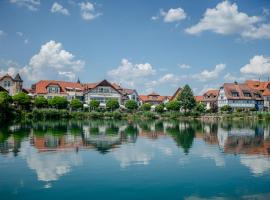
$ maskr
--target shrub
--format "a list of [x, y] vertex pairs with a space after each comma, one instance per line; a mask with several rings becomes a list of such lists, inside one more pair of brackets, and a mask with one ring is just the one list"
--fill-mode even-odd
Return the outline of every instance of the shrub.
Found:
[[150, 111], [147, 111], [143, 113], [143, 116], [150, 119], [155, 119], [156, 117], [154, 113]]
[[64, 97], [54, 96], [56, 97], [52, 97], [54, 98], [48, 100], [49, 107], [50, 106], [53, 108], [62, 109], [66, 109], [68, 105], [68, 102], [66, 98]]
[[206, 112], [206, 108], [205, 104], [201, 103], [198, 103], [195, 108], [194, 110], [198, 112], [202, 113]]
[[225, 105], [223, 106], [219, 109], [223, 112], [232, 112], [232, 107], [228, 105]]
[[132, 111], [137, 109], [138, 107], [138, 105], [136, 101], [132, 100], [128, 100], [125, 104], [125, 106], [128, 110], [132, 110]]
[[100, 102], [96, 100], [91, 100], [89, 104], [91, 110], [97, 110], [99, 108]]
[[106, 107], [107, 109], [112, 111], [118, 109], [119, 107], [119, 103], [117, 99], [109, 99], [106, 103]]
[[163, 113], [164, 111], [164, 105], [162, 104], [160, 104], [155, 107], [155, 112], [159, 113]]
[[141, 110], [146, 111], [150, 111], [151, 109], [151, 104], [147, 103], [143, 104], [140, 108]]
[[18, 106], [19, 106], [20, 109], [29, 109], [30, 103], [31, 103], [31, 99], [30, 96], [29, 96], [25, 93], [23, 92], [22, 92], [15, 94], [12, 98], [14, 103]]
[[83, 105], [81, 101], [78, 99], [72, 99], [70, 103], [70, 108], [71, 106], [72, 110], [77, 110], [82, 109]]
[[180, 109], [180, 102], [178, 101], [171, 101], [169, 102], [164, 106], [168, 109], [166, 110], [173, 111], [179, 111]]
[[41, 96], [37, 96], [39, 97], [36, 97], [34, 101], [34, 105], [38, 108], [46, 108], [48, 105], [48, 101], [45, 97]]

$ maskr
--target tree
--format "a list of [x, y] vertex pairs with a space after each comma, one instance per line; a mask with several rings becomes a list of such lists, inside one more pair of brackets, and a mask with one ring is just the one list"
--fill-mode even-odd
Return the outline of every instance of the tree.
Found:
[[160, 113], [164, 112], [164, 105], [162, 104], [160, 104], [155, 107], [155, 111], [158, 113]]
[[45, 97], [41, 96], [37, 96], [39, 97], [36, 97], [34, 101], [34, 105], [38, 108], [44, 108], [48, 106], [48, 101]]
[[180, 109], [180, 102], [178, 101], [171, 101], [169, 102], [164, 106], [168, 109], [166, 110], [173, 111], [179, 111]]
[[14, 103], [22, 109], [28, 109], [30, 105], [31, 101], [30, 95], [29, 97], [26, 93], [22, 92], [21, 92], [16, 94], [12, 97]]
[[99, 108], [100, 102], [96, 100], [91, 100], [89, 104], [91, 110], [95, 110]]
[[147, 103], [145, 103], [141, 106], [141, 110], [146, 111], [150, 111], [151, 109], [151, 104]]
[[72, 99], [70, 103], [70, 106], [73, 110], [77, 110], [82, 108], [83, 106], [82, 102], [78, 99]]
[[68, 104], [68, 102], [66, 98], [64, 97], [54, 96], [56, 97], [52, 97], [54, 98], [48, 100], [48, 103], [51, 107], [59, 109], [66, 109]]
[[132, 100], [128, 100], [125, 104], [125, 107], [129, 110], [136, 110], [138, 107], [138, 105], [136, 101]]
[[192, 91], [190, 87], [188, 86], [190, 85], [185, 85], [183, 89], [179, 95], [178, 98], [177, 98], [180, 103], [180, 107], [186, 112], [187, 110], [191, 110], [196, 106], [196, 102]]
[[12, 97], [6, 92], [0, 92], [0, 112], [1, 110], [0, 115], [0, 122], [6, 120], [7, 118], [8, 120], [10, 116], [12, 112], [12, 111], [10, 106], [12, 102]]
[[231, 106], [227, 105], [222, 106], [220, 109], [222, 112], [231, 112], [233, 110]]
[[197, 103], [199, 104], [196, 104], [195, 109], [197, 111], [203, 113], [206, 111], [206, 107], [205, 104], [201, 103]]
[[119, 103], [117, 99], [109, 99], [106, 103], [106, 107], [107, 109], [112, 111], [118, 109], [119, 107]]

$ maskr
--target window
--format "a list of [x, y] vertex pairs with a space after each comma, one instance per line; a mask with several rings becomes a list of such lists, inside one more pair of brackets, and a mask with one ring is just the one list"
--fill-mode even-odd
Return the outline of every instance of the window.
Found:
[[244, 96], [247, 97], [251, 97], [251, 93], [249, 92], [244, 92]]
[[4, 87], [10, 87], [11, 85], [10, 81], [4, 81]]
[[256, 98], [261, 98], [261, 95], [257, 93], [254, 94]]
[[231, 92], [233, 97], [239, 97], [239, 93], [237, 91], [233, 91]]
[[48, 89], [48, 93], [59, 93], [60, 92], [60, 88], [57, 86], [49, 86]]

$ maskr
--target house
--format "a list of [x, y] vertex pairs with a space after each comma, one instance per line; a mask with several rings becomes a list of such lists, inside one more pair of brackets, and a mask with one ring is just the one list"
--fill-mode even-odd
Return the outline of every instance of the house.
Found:
[[203, 101], [203, 96], [195, 96], [195, 99], [196, 103], [202, 103]]
[[170, 97], [170, 101], [174, 101], [177, 100], [178, 97], [182, 91], [182, 89], [180, 86], [175, 92], [171, 98]]
[[209, 90], [204, 93], [202, 97], [203, 97], [202, 102], [206, 105], [206, 109], [208, 110], [212, 109], [210, 110], [217, 110], [217, 102], [218, 98], [219, 90], [215, 90], [211, 89], [212, 90]]
[[23, 86], [23, 81], [18, 73], [14, 78], [8, 74], [4, 75], [5, 76], [0, 77], [0, 87], [1, 87], [6, 90], [9, 94], [10, 95], [12, 96], [20, 92], [22, 92]]
[[269, 111], [270, 109], [270, 81], [265, 81], [265, 82], [254, 80], [248, 80], [245, 82], [250, 88], [258, 90], [262, 93], [264, 100], [264, 108]]
[[68, 99], [66, 100], [78, 99], [82, 101], [83, 101], [83, 97], [84, 87], [78, 82], [71, 82], [52, 80], [42, 80], [32, 85], [31, 90], [28, 91], [34, 96], [43, 96], [48, 99], [50, 99], [56, 96], [64, 97]]
[[121, 87], [119, 84], [113, 83], [112, 85], [119, 91], [122, 93], [122, 101], [123, 105], [127, 100], [133, 100], [137, 102], [138, 104], [139, 102], [139, 96], [136, 90], [134, 89], [129, 89]]
[[236, 109], [250, 110], [251, 109], [262, 110], [264, 105], [263, 97], [260, 91], [250, 88], [247, 84], [234, 82], [235, 83], [224, 83], [222, 87], [220, 88], [218, 98], [218, 107], [219, 109], [224, 106], [227, 105], [231, 107], [235, 110]]
[[141, 104], [148, 103], [152, 105], [157, 105], [159, 104], [168, 102], [171, 98], [170, 96], [162, 96], [157, 93], [153, 92], [147, 95], [141, 95], [139, 96], [140, 100], [140, 102]]
[[92, 100], [96, 100], [100, 102], [100, 106], [103, 107], [107, 106], [106, 105], [106, 102], [110, 99], [115, 99], [120, 103], [118, 104], [122, 104], [122, 98], [123, 94], [112, 84], [106, 80], [104, 80], [98, 83], [90, 83], [84, 84], [84, 99], [86, 103], [88, 103]]

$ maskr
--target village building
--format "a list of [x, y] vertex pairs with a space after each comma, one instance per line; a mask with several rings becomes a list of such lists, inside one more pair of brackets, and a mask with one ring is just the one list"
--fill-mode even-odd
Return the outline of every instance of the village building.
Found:
[[233, 110], [238, 109], [247, 110], [254, 109], [258, 110], [262, 110], [264, 105], [263, 97], [260, 91], [250, 88], [247, 84], [234, 82], [235, 83], [226, 83], [220, 88], [218, 98], [218, 107], [219, 109], [224, 106], [227, 105], [233, 108]]
[[83, 97], [84, 87], [78, 82], [68, 82], [64, 81], [48, 80], [42, 80], [32, 85], [31, 89], [29, 91], [31, 95], [36, 96], [43, 96], [48, 99], [50, 99], [56, 96], [64, 97], [68, 99], [66, 100], [78, 99], [82, 101], [83, 101], [84, 95]]
[[250, 88], [258, 90], [262, 93], [264, 100], [264, 108], [269, 111], [270, 109], [270, 81], [266, 81], [262, 82], [264, 81], [252, 80], [248, 80], [245, 82]]
[[174, 101], [177, 100], [178, 97], [182, 91], [182, 89], [180, 86], [175, 92], [171, 98], [170, 97], [170, 101]]
[[1, 77], [0, 78], [0, 90], [5, 91], [6, 91], [12, 96], [20, 92], [22, 92], [23, 88], [23, 81], [18, 73], [14, 78], [11, 76], [7, 74]]
[[197, 96], [195, 96], [195, 100], [197, 104], [202, 103], [203, 103], [203, 96], [201, 95]]
[[217, 110], [218, 104], [217, 106], [218, 102], [218, 98], [219, 90], [214, 90], [212, 89], [207, 91], [203, 94], [202, 98], [203, 97], [202, 101], [205, 105], [207, 110]]
[[115, 99], [120, 103], [118, 104], [122, 104], [122, 93], [112, 84], [106, 80], [104, 80], [98, 83], [90, 83], [84, 84], [84, 99], [86, 103], [90, 103], [90, 101], [95, 100], [99, 101], [101, 107], [105, 107], [106, 106], [106, 102], [110, 99]]
[[140, 103], [143, 104], [148, 103], [152, 105], [158, 105], [162, 103], [166, 103], [172, 98], [169, 96], [162, 96], [157, 93], [153, 92], [147, 95], [140, 95], [139, 97], [140, 99]]

